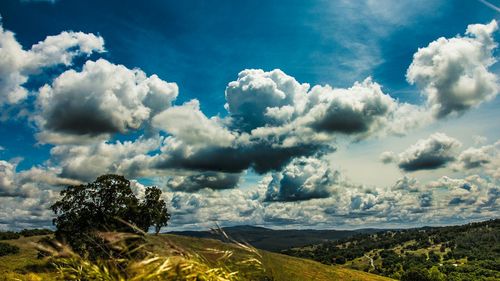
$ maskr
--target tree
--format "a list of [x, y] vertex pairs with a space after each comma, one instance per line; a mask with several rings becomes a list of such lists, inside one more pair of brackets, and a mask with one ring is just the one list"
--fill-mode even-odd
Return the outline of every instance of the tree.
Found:
[[147, 221], [147, 225], [153, 225], [155, 228], [155, 234], [158, 234], [161, 228], [167, 225], [170, 215], [167, 211], [166, 204], [162, 198], [161, 200], [161, 190], [156, 187], [148, 187], [145, 192], [145, 197], [143, 201], [140, 206], [143, 215], [142, 217]]
[[444, 281], [446, 278], [445, 274], [441, 273], [437, 267], [432, 267], [429, 271], [429, 276], [430, 280], [435, 281]]
[[69, 186], [61, 192], [61, 199], [51, 206], [56, 216], [53, 222], [57, 229], [55, 234], [57, 238], [65, 240], [76, 251], [80, 253], [96, 251], [101, 247], [99, 237], [94, 233], [107, 231], [128, 232], [134, 232], [132, 228], [119, 220], [123, 220], [142, 229], [146, 232], [152, 224], [158, 222], [158, 227], [165, 226], [170, 216], [167, 211], [165, 202], [160, 199], [161, 191], [157, 188], [148, 188], [147, 197], [141, 204], [130, 188], [130, 182], [122, 176], [116, 175], [104, 175], [99, 177], [93, 182], [85, 185]]
[[432, 281], [430, 278], [428, 271], [424, 269], [414, 268], [412, 268], [404, 273], [401, 278], [401, 281]]

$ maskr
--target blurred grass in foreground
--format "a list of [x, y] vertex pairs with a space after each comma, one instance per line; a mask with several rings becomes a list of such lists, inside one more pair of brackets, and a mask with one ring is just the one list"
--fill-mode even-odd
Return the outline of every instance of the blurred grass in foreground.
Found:
[[[140, 280], [179, 280], [194, 281], [198, 280], [219, 281], [261, 280], [263, 270], [260, 253], [256, 249], [248, 245], [232, 240], [219, 228], [219, 233], [230, 240], [232, 246], [238, 251], [238, 255], [234, 255], [234, 250], [226, 249], [208, 248], [204, 249], [205, 255], [211, 256], [210, 260], [195, 252], [186, 250], [159, 236], [148, 235], [148, 239], [142, 239], [146, 234], [138, 235], [126, 233], [108, 232], [102, 232], [98, 234], [106, 244], [102, 246], [113, 251], [109, 256], [95, 259], [81, 256], [75, 253], [66, 245], [58, 241], [51, 240], [37, 245], [38, 249], [50, 262], [54, 266], [58, 280], [75, 280], [84, 281], [91, 280], [122, 281], [129, 280], [133, 281]], [[129, 243], [129, 239], [139, 239], [142, 243]], [[161, 254], [152, 251], [158, 247], [162, 249]]]

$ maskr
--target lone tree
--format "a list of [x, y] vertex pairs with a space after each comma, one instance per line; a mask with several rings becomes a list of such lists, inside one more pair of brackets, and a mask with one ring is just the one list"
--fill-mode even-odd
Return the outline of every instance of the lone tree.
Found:
[[97, 178], [94, 182], [82, 185], [69, 186], [61, 192], [61, 199], [51, 206], [57, 217], [52, 221], [57, 229], [55, 233], [57, 238], [66, 240], [74, 250], [80, 253], [84, 253], [95, 250], [100, 240], [94, 233], [99, 232], [112, 231], [125, 232], [133, 232], [133, 228], [123, 223], [119, 218], [146, 231], [153, 225], [157, 234], [162, 227], [166, 226], [170, 216], [167, 210], [165, 202], [161, 199], [161, 190], [156, 187], [147, 187], [145, 198], [141, 203], [130, 188], [130, 181], [119, 175], [104, 175]]
[[166, 204], [162, 198], [161, 200], [161, 191], [156, 187], [147, 187], [145, 192], [145, 196], [143, 202], [139, 205], [142, 212], [142, 217], [149, 225], [153, 225], [155, 229], [155, 234], [158, 234], [160, 230], [163, 226], [167, 226], [168, 220], [170, 219], [170, 215], [167, 211]]

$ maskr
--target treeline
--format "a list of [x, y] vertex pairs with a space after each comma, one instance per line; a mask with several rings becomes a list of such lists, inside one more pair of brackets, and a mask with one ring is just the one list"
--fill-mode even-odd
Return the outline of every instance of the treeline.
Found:
[[[406, 280], [500, 280], [500, 219], [477, 223], [473, 223], [461, 226], [437, 227], [427, 227], [415, 229], [383, 231], [373, 234], [359, 234], [348, 238], [300, 248], [296, 248], [282, 251], [286, 254], [315, 260], [327, 264], [342, 264], [397, 279]], [[367, 261], [362, 263], [362, 258]], [[419, 276], [415, 279], [411, 276]], [[368, 262], [370, 258], [373, 262]]]
[[12, 240], [17, 239], [21, 237], [27, 237], [43, 235], [53, 234], [53, 231], [48, 229], [24, 229], [18, 232], [10, 231], [0, 231], [0, 240]]

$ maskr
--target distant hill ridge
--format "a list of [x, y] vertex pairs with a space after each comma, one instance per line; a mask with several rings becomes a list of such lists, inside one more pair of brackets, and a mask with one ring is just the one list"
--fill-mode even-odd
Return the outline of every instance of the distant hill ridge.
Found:
[[[321, 243], [327, 241], [336, 240], [350, 237], [356, 234], [374, 233], [385, 230], [381, 229], [369, 229], [347, 230], [333, 230], [295, 229], [275, 230], [259, 226], [243, 225], [238, 226], [224, 227], [223, 229], [231, 238], [248, 243], [257, 248], [276, 252], [295, 247], [302, 247], [308, 245]], [[201, 238], [209, 238], [224, 241], [224, 237], [219, 234], [214, 233], [210, 231], [174, 231], [167, 233], [178, 235]]]

